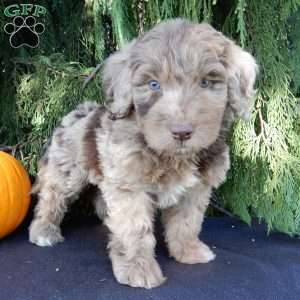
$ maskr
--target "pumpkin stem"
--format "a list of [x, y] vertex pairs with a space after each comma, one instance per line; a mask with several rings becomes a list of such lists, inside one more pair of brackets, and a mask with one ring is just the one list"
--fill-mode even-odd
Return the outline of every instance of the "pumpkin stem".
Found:
[[0, 145], [0, 151], [6, 152], [7, 153], [11, 153], [13, 151], [13, 147], [12, 146], [4, 145]]

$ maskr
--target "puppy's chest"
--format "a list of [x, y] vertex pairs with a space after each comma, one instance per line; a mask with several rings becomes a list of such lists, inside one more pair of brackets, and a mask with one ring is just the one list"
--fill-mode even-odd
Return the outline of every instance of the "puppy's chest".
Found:
[[155, 173], [155, 176], [152, 176], [151, 180], [147, 188], [147, 192], [155, 202], [159, 208], [166, 208], [175, 205], [180, 201], [182, 201], [186, 193], [197, 184], [201, 184], [201, 179], [196, 175], [198, 170], [193, 166], [189, 166], [185, 168], [177, 169], [172, 167], [165, 168], [158, 168]]

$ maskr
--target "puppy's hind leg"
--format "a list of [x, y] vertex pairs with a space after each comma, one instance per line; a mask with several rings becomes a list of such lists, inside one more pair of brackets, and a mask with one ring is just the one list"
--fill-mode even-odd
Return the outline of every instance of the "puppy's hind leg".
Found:
[[[51, 246], [64, 240], [63, 236], [61, 235], [60, 224], [67, 210], [69, 204], [74, 201], [83, 187], [84, 183], [82, 180], [75, 180], [63, 178], [57, 174], [51, 174], [51, 178], [45, 169], [39, 175], [40, 184], [39, 197], [39, 201], [35, 209], [35, 216], [29, 228], [29, 241], [39, 246]], [[72, 171], [67, 175], [72, 176]], [[57, 180], [61, 177], [61, 181]]]

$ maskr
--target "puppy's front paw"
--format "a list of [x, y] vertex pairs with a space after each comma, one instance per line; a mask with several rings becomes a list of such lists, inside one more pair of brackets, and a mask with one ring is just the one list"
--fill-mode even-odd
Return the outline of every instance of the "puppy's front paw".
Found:
[[62, 242], [64, 239], [62, 235], [59, 227], [55, 225], [50, 223], [46, 223], [39, 220], [34, 220], [30, 226], [29, 231], [29, 238], [30, 242], [42, 247], [47, 246], [52, 246], [57, 243]]
[[180, 250], [178, 249], [177, 251], [173, 251], [172, 255], [178, 262], [188, 264], [207, 263], [215, 259], [216, 255], [212, 252], [208, 246], [199, 240], [191, 242], [187, 242]]
[[148, 259], [143, 259], [139, 258], [139, 259], [124, 263], [120, 261], [116, 262], [117, 261], [113, 262], [113, 268], [114, 274], [118, 282], [122, 284], [128, 285], [132, 287], [138, 287], [150, 289], [158, 286], [162, 284], [167, 279], [163, 275], [161, 270], [158, 264], [154, 258]]

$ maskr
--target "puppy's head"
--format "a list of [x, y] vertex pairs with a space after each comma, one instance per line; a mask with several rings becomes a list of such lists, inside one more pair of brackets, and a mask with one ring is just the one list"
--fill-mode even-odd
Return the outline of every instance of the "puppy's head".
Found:
[[178, 19], [160, 24], [143, 36], [109, 58], [104, 69], [104, 85], [107, 97], [112, 100], [111, 111], [117, 118], [125, 117], [134, 109], [137, 121], [148, 145], [159, 153], [178, 154], [194, 152], [208, 147], [216, 140], [221, 128], [225, 109], [228, 105], [237, 117], [246, 118], [249, 114], [249, 106], [257, 69], [254, 58], [207, 24], [193, 24], [183, 20]]

